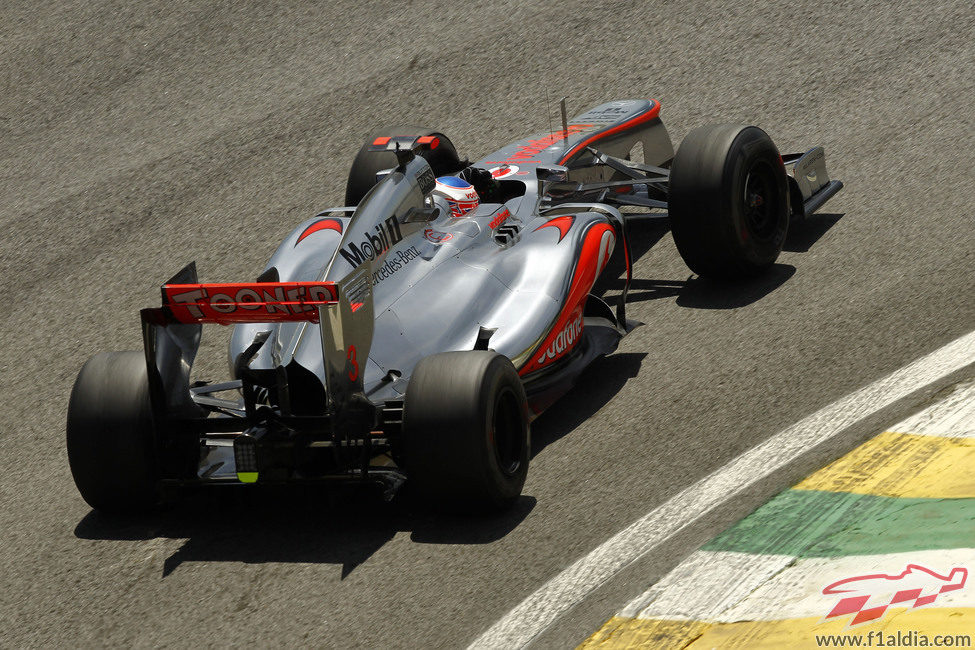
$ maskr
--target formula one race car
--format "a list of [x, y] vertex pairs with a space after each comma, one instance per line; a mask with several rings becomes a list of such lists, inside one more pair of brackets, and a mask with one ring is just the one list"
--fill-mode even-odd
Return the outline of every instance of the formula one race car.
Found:
[[[520, 495], [529, 466], [529, 422], [570, 388], [578, 374], [597, 357], [611, 353], [636, 323], [626, 320], [626, 287], [613, 308], [590, 291], [615, 250], [623, 255], [628, 288], [632, 267], [626, 222], [633, 218], [667, 218], [680, 254], [695, 274], [722, 279], [757, 274], [777, 260], [790, 222], [812, 213], [843, 186], [827, 176], [823, 148], [782, 157], [767, 134], [755, 126], [722, 125], [699, 128], [687, 136], [675, 154], [653, 99], [605, 102], [568, 121], [563, 111], [562, 131], [532, 136], [496, 151], [472, 165], [461, 161], [450, 139], [433, 129], [395, 126], [372, 135], [353, 160], [344, 207], [327, 210], [298, 226], [283, 242], [255, 282], [201, 285], [192, 263], [162, 286], [162, 307], [141, 310], [145, 351], [96, 354], [81, 370], [72, 391], [67, 420], [67, 446], [72, 473], [83, 498], [98, 511], [129, 512], [154, 506], [167, 485], [341, 481], [378, 483], [390, 498], [406, 479], [424, 497], [441, 504], [484, 510], [508, 506]], [[230, 379], [219, 383], [190, 381], [203, 323], [234, 324], [229, 350]], [[480, 205], [457, 218], [431, 197], [436, 178], [467, 170], [482, 181]], [[630, 158], [641, 147], [643, 163]]]

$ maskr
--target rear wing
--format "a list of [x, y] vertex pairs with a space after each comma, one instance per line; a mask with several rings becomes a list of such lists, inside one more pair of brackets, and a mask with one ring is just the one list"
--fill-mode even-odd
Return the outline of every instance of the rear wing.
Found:
[[172, 320], [183, 324], [202, 323], [212, 323], [224, 325], [235, 323], [288, 322], [320, 322], [319, 308], [336, 304], [338, 300], [338, 289], [335, 282], [269, 282], [265, 283], [224, 283], [216, 284], [182, 283], [166, 284], [161, 288], [163, 306]]
[[[202, 411], [193, 399], [190, 388], [190, 374], [200, 343], [203, 324], [270, 323], [296, 322], [319, 323], [326, 380], [324, 386], [328, 411], [334, 412], [363, 392], [363, 371], [371, 344], [374, 326], [372, 288], [367, 269], [357, 269], [338, 282], [198, 283], [195, 265], [191, 263], [161, 287], [162, 307], [141, 310], [143, 336], [149, 380], [151, 404], [157, 421], [203, 417]], [[248, 365], [270, 336], [270, 330], [259, 334], [248, 348], [234, 362], [249, 415], [254, 409]], [[275, 362], [281, 364], [274, 369], [280, 394], [288, 395], [287, 376], [283, 366], [291, 359], [282, 360], [275, 355]]]

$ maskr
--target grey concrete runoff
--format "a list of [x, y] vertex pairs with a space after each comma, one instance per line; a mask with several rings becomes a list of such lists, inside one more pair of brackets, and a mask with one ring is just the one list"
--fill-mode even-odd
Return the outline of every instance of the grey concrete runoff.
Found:
[[[803, 418], [975, 329], [975, 218], [971, 204], [975, 142], [974, 12], [970, 2], [903, 3], [894, 11], [871, 3], [761, 2], [357, 3], [13, 2], [0, 6], [0, 284], [3, 296], [0, 367], [0, 647], [258, 645], [341, 647], [464, 647], [562, 570], [685, 488]], [[140, 347], [137, 309], [157, 303], [159, 284], [192, 259], [206, 281], [253, 280], [281, 237], [316, 210], [341, 203], [349, 163], [369, 129], [388, 122], [418, 122], [439, 127], [471, 158], [560, 122], [557, 100], [566, 95], [570, 112], [614, 98], [654, 97], [676, 144], [692, 128], [709, 122], [753, 122], [770, 133], [783, 152], [825, 145], [831, 173], [847, 186], [820, 214], [795, 229], [778, 264], [767, 277], [731, 288], [691, 278], [665, 229], [647, 223], [632, 228], [639, 253], [628, 316], [645, 322], [533, 428], [535, 453], [524, 497], [509, 514], [486, 518], [436, 515], [405, 497], [385, 506], [371, 495], [315, 490], [219, 490], [193, 495], [176, 508], [135, 520], [115, 522], [91, 513], [72, 483], [64, 447], [64, 421], [70, 387], [82, 362], [97, 351]], [[931, 386], [814, 454], [802, 457], [629, 567], [535, 640], [536, 647], [572, 647], [707, 539], [792, 481], [920, 405], [940, 386]], [[217, 378], [224, 370], [225, 330], [214, 328], [199, 371]]]

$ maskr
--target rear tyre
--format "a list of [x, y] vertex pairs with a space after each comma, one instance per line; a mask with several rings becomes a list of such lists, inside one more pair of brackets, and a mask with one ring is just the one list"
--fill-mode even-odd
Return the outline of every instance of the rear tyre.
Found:
[[433, 129], [414, 126], [390, 126], [378, 130], [371, 135], [359, 150], [353, 162], [347, 182], [345, 205], [350, 206], [358, 205], [367, 192], [376, 184], [376, 176], [378, 172], [395, 167], [397, 163], [395, 154], [387, 151], [371, 151], [369, 147], [376, 138], [401, 136], [416, 137], [433, 135], [439, 139], [439, 145], [433, 150], [421, 150], [420, 155], [426, 159], [436, 176], [448, 175], [460, 171], [463, 167], [454, 146], [446, 136]]
[[115, 514], [140, 512], [153, 508], [158, 502], [158, 464], [150, 405], [145, 356], [139, 351], [100, 353], [91, 358], [82, 368], [73, 387], [68, 408], [66, 439], [69, 462], [76, 486], [86, 502], [98, 511]]
[[510, 359], [491, 351], [463, 351], [437, 354], [422, 359], [417, 365], [407, 388], [403, 420], [403, 464], [412, 485], [421, 496], [437, 505], [479, 511], [494, 511], [510, 507], [520, 495], [527, 475], [530, 451], [529, 417], [524, 387]]
[[756, 126], [713, 125], [699, 128], [689, 133], [680, 146], [672, 164], [669, 182], [668, 208], [675, 244], [688, 267], [698, 275], [718, 279], [732, 279], [752, 276], [767, 269], [774, 263], [782, 249], [789, 225], [789, 193], [786, 173], [779, 153], [769, 136]]

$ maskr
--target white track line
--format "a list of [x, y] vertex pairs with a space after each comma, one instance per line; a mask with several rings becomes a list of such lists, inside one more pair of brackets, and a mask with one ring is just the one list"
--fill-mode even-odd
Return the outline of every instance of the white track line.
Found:
[[833, 403], [749, 450], [728, 464], [685, 489], [614, 536], [576, 562], [525, 599], [472, 643], [469, 649], [523, 647], [551, 626], [556, 620], [625, 567], [737, 494], [865, 418], [939, 379], [975, 362], [975, 332], [971, 332], [924, 357]]
[[975, 381], [954, 388], [956, 389], [942, 401], [889, 428], [893, 432], [944, 437], [975, 438]]
[[629, 618], [711, 621], [717, 620], [719, 615], [744, 601], [754, 592], [780, 574], [796, 561], [795, 556], [719, 551], [699, 551], [693, 553], [657, 583], [624, 607], [617, 616]]

